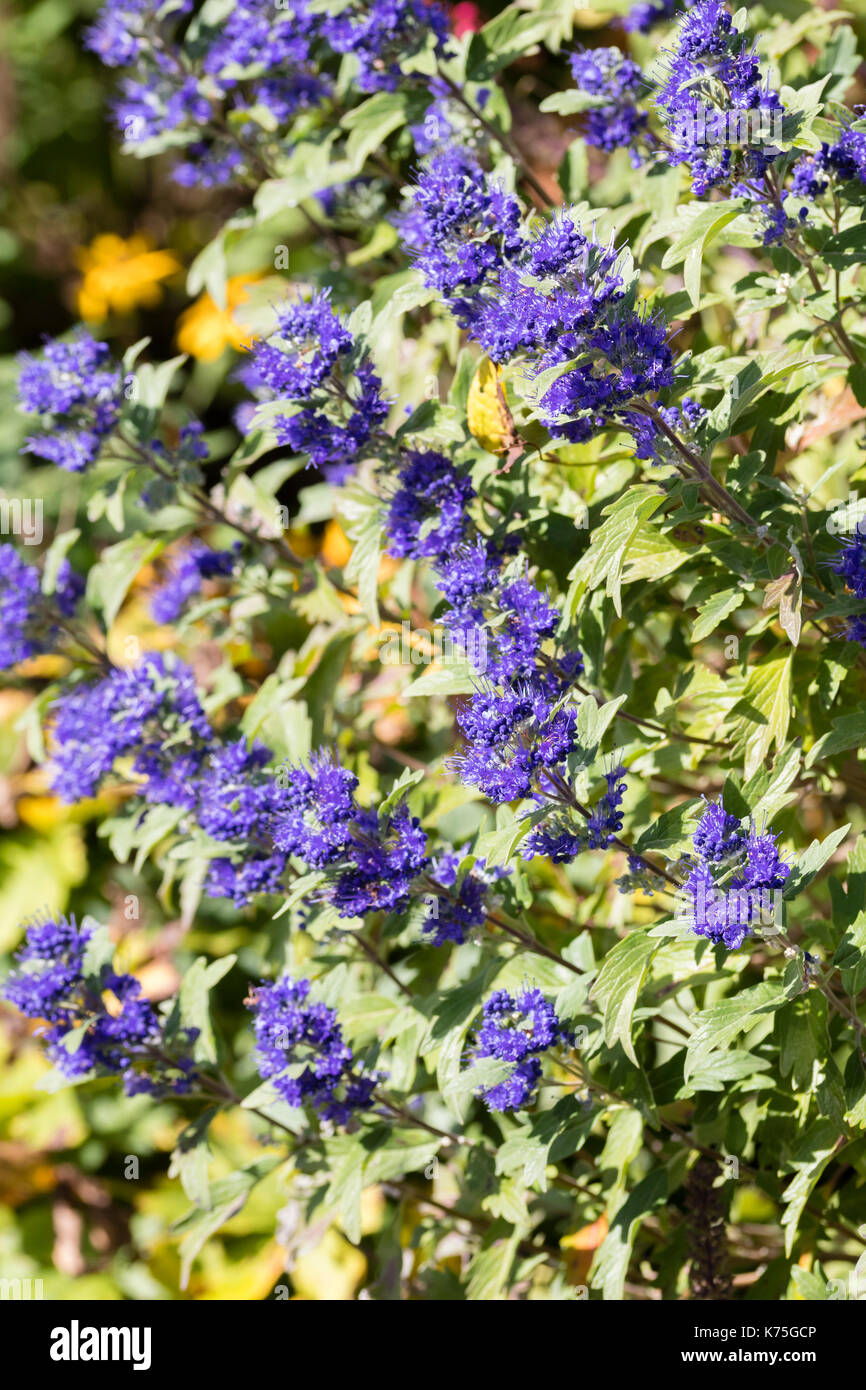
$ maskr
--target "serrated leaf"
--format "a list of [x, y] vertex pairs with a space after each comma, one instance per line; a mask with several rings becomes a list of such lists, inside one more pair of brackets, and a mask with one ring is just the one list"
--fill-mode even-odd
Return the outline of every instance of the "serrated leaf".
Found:
[[782, 749], [786, 740], [792, 705], [792, 670], [793, 652], [789, 652], [749, 668], [741, 698], [736, 707], [746, 729], [744, 766], [747, 777], [751, 776], [764, 761], [773, 746]]
[[806, 888], [850, 832], [851, 828], [850, 822], [834, 831], [822, 841], [814, 840], [805, 851], [797, 856], [792, 871], [783, 890], [783, 898], [788, 899], [794, 898]]
[[782, 980], [767, 980], [741, 991], [733, 997], [721, 1000], [698, 1013], [695, 1019], [695, 1030], [688, 1042], [684, 1074], [687, 1082], [702, 1069], [712, 1055], [724, 1052], [728, 1044], [742, 1032], [752, 1027], [759, 1015], [771, 1013], [783, 1005], [788, 997]]
[[359, 601], [365, 614], [375, 626], [379, 626], [379, 613], [377, 600], [379, 571], [384, 548], [385, 532], [380, 518], [376, 514], [367, 521], [355, 538], [351, 555], [344, 572], [346, 580], [357, 587]]
[[569, 610], [576, 611], [586, 591], [604, 586], [606, 593], [613, 601], [617, 614], [621, 615], [621, 589], [623, 569], [630, 544], [642, 525], [660, 506], [665, 497], [656, 488], [648, 485], [636, 485], [629, 488], [622, 497], [605, 509], [606, 520], [594, 531], [590, 545], [571, 574], [572, 585], [569, 595]]
[[217, 1061], [216, 1044], [210, 1012], [209, 999], [210, 990], [227, 974], [237, 959], [235, 955], [230, 955], [208, 963], [204, 957], [198, 957], [183, 976], [178, 996], [178, 1012], [182, 1026], [199, 1030], [193, 1049], [197, 1058], [213, 1063]]
[[590, 994], [603, 1008], [605, 1041], [610, 1048], [620, 1043], [629, 1059], [638, 1066], [631, 1035], [632, 1020], [637, 999], [653, 957], [660, 947], [660, 943], [643, 932], [635, 931], [618, 943], [607, 956]]
[[785, 1233], [785, 1252], [790, 1256], [795, 1241], [800, 1219], [810, 1196], [828, 1163], [839, 1147], [841, 1139], [835, 1121], [823, 1119], [813, 1126], [803, 1137], [797, 1149], [791, 1164], [796, 1170], [795, 1175], [782, 1194], [785, 1210], [781, 1223]]
[[620, 1301], [623, 1296], [624, 1286], [636, 1233], [641, 1221], [668, 1199], [668, 1174], [664, 1168], [657, 1168], [648, 1174], [633, 1190], [612, 1215], [609, 1232], [594, 1258], [591, 1276], [591, 1286], [600, 1290], [605, 1301]]
[[843, 984], [848, 995], [854, 999], [866, 985], [866, 911], [860, 911], [852, 924], [848, 926], [833, 955], [833, 965], [841, 971]]
[[746, 594], [741, 588], [723, 590], [702, 604], [698, 610], [699, 614], [692, 627], [691, 642], [696, 643], [702, 641], [714, 631], [722, 621], [743, 604]]

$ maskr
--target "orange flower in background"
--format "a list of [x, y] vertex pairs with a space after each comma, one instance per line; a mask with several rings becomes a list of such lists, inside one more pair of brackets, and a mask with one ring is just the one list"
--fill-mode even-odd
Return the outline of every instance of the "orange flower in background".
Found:
[[78, 313], [84, 321], [98, 322], [107, 318], [111, 312], [128, 314], [138, 307], [152, 307], [159, 302], [162, 292], [161, 282], [181, 270], [180, 261], [169, 251], [155, 249], [151, 240], [142, 234], [126, 239], [113, 234], [100, 234], [89, 246], [78, 248], [75, 259], [84, 276], [77, 292]]
[[233, 311], [248, 300], [250, 287], [263, 277], [261, 271], [232, 277], [226, 282], [226, 309], [221, 309], [207, 291], [181, 315], [178, 324], [177, 341], [181, 351], [203, 362], [215, 361], [228, 346], [239, 351], [249, 345], [255, 335], [249, 328], [238, 323]]
[[602, 1214], [595, 1222], [567, 1235], [561, 1239], [560, 1246], [565, 1253], [566, 1271], [566, 1280], [569, 1284], [578, 1286], [583, 1285], [588, 1276], [595, 1252], [607, 1236], [609, 1227], [606, 1214]]

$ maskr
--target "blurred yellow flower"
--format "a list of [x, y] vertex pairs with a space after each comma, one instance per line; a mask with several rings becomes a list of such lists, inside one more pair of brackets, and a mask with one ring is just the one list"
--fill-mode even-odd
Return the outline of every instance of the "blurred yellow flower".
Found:
[[160, 282], [177, 273], [181, 268], [179, 261], [170, 251], [155, 249], [149, 238], [137, 234], [126, 240], [114, 234], [101, 234], [87, 247], [80, 247], [76, 253], [76, 261], [84, 276], [77, 295], [78, 311], [82, 319], [94, 322], [103, 321], [112, 310], [125, 315], [140, 306], [151, 307], [158, 303], [162, 292]]
[[320, 554], [323, 561], [326, 565], [336, 568], [343, 568], [348, 562], [351, 557], [353, 546], [337, 521], [331, 520], [327, 524], [324, 534]]
[[261, 278], [261, 273], [248, 273], [229, 278], [226, 284], [226, 308], [221, 310], [209, 293], [205, 293], [179, 317], [177, 339], [180, 350], [203, 362], [216, 361], [228, 345], [239, 351], [248, 345], [254, 336], [251, 330], [235, 321], [233, 311], [249, 299], [248, 289]]

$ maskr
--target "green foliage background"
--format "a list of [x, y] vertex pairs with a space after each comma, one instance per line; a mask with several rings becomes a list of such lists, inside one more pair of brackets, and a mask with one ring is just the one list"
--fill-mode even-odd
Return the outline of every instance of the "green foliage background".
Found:
[[[12, 1009], [0, 1008], [0, 1277], [42, 1277], [47, 1298], [266, 1299], [278, 1287], [307, 1298], [497, 1299], [510, 1288], [534, 1298], [686, 1296], [690, 1252], [686, 1178], [701, 1150], [740, 1157], [725, 1211], [739, 1298], [824, 1298], [861, 1258], [866, 1210], [866, 1087], [853, 1031], [803, 975], [802, 957], [762, 949], [721, 958], [664, 919], [652, 897], [617, 894], [620, 854], [514, 866], [506, 906], [580, 974], [538, 957], [470, 945], [443, 961], [419, 947], [403, 923], [378, 923], [377, 944], [410, 971], [418, 1007], [407, 1006], [368, 961], [330, 958], [320, 932], [297, 931], [298, 901], [280, 916], [202, 899], [184, 858], [132, 829], [119, 792], [69, 810], [50, 797], [38, 765], [38, 698], [56, 672], [48, 664], [0, 693], [0, 950], [10, 955], [28, 915], [46, 908], [106, 920], [119, 939], [119, 960], [168, 995], [200, 959], [239, 961], [210, 994], [215, 1027], [238, 1083], [255, 1084], [243, 984], [285, 961], [322, 973], [354, 1045], [378, 1041], [395, 1085], [409, 1093], [418, 1067], [434, 1124], [464, 1123], [473, 1146], [436, 1170], [437, 1139], [329, 1139], [319, 1164], [289, 1163], [242, 1111], [219, 1114], [203, 1147], [171, 1160], [184, 1120], [178, 1104], [123, 1099], [111, 1082], [46, 1092], [40, 1048]], [[799, 859], [787, 934], [838, 968], [849, 999], [866, 989], [866, 816], [863, 809], [866, 698], [853, 644], [820, 640], [804, 606], [800, 632], [767, 597], [790, 563], [785, 544], [757, 552], [685, 487], [667, 505], [622, 444], [605, 441], [535, 457], [489, 484], [530, 559], [578, 622], [589, 684], [657, 723], [657, 735], [617, 723], [616, 745], [628, 768], [627, 829], [642, 850], [672, 862], [686, 846], [703, 796], [720, 796], [741, 816], [766, 817]], [[0, 114], [6, 179], [0, 247], [0, 387], [7, 398], [0, 464], [4, 495], [42, 495], [49, 537], [91, 514], [75, 547], [78, 567], [94, 567], [119, 534], [92, 499], [104, 479], [73, 479], [20, 458], [25, 423], [11, 408], [15, 353], [75, 319], [76, 249], [103, 232], [145, 232], [194, 271], [168, 281], [159, 304], [100, 326], [119, 352], [147, 334], [151, 361], [173, 355], [178, 315], [206, 286], [218, 297], [226, 277], [268, 269], [256, 309], [273, 294], [273, 247], [290, 248], [286, 275], [328, 283], [341, 304], [371, 303], [379, 365], [399, 405], [422, 401], [431, 375], [442, 393], [415, 418], [419, 436], [460, 448], [486, 478], [498, 464], [467, 429], [466, 400], [476, 360], [394, 253], [381, 206], [349, 228], [355, 259], [340, 267], [295, 204], [320, 186], [328, 158], [312, 141], [295, 168], [258, 191], [258, 219], [221, 231], [246, 198], [186, 193], [171, 184], [165, 162], [123, 158], [104, 118], [110, 78], [80, 47], [80, 30], [96, 6], [44, 0], [6, 7], [1, 48], [12, 94]], [[693, 353], [693, 385], [709, 385], [729, 487], [803, 548], [802, 506], [818, 566], [827, 566], [837, 544], [827, 526], [836, 505], [864, 484], [862, 384], [815, 334], [813, 307], [779, 293], [779, 270], [760, 258], [741, 206], [694, 203], [681, 170], [633, 172], [622, 150], [605, 164], [563, 135], [564, 65], [556, 50], [573, 19], [597, 41], [612, 41], [607, 11], [547, 6], [546, 50], [525, 38], [502, 79], [530, 165], [596, 214], [599, 234], [630, 243], [649, 301], [681, 324], [677, 345]], [[454, 741], [450, 700], [467, 686], [460, 670], [425, 674], [378, 664], [368, 616], [348, 613], [325, 579], [302, 603], [272, 589], [247, 642], [200, 624], [180, 634], [181, 647], [220, 664], [223, 702], [282, 755], [302, 755], [320, 740], [336, 742], [370, 798], [387, 792], [406, 763], [439, 773], [411, 790], [411, 806], [428, 828], [504, 863], [515, 844], [512, 812], [492, 810], [442, 768]], [[583, 1113], [572, 1095], [496, 1132], [454, 1070], [469, 1026], [490, 987], [517, 985], [528, 972], [587, 1031], [605, 1106]], [[293, 535], [332, 565], [337, 523], [360, 546], [372, 499], [336, 493], [267, 455], [234, 481], [237, 496], [291, 508]], [[790, 86], [802, 89], [832, 44], [849, 106], [865, 92], [826, 12], [792, 0], [748, 13]], [[232, 453], [235, 355], [191, 364], [166, 406], [170, 423], [205, 410], [214, 457]], [[348, 576], [384, 598], [436, 600], [428, 575], [382, 569], [375, 546]], [[145, 607], [148, 573], [131, 573], [129, 598], [108, 628], [116, 650], [129, 635], [159, 646]], [[369, 116], [369, 148], [384, 144], [407, 176], [412, 157], [400, 123], [384, 135]], [[866, 2], [854, 0], [846, 21], [864, 54]], [[862, 236], [835, 254], [847, 274], [862, 258]], [[822, 617], [851, 609], [840, 590]], [[631, 48], [642, 61], [655, 43], [636, 36]], [[529, 416], [512, 384], [515, 419]]]

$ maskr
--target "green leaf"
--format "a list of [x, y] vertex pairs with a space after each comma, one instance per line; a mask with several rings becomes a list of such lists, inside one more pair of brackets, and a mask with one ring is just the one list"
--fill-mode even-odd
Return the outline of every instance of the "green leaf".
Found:
[[253, 198], [258, 221], [266, 221], [289, 208], [295, 207], [318, 192], [351, 179], [358, 172], [348, 158], [335, 158], [332, 152], [339, 132], [333, 129], [327, 137], [318, 142], [307, 140], [298, 142], [282, 162], [280, 177], [266, 181], [259, 186]]
[[211, 1185], [206, 1210], [194, 1208], [173, 1225], [173, 1231], [184, 1234], [179, 1249], [181, 1257], [180, 1288], [187, 1289], [193, 1262], [210, 1238], [242, 1210], [253, 1188], [284, 1160], [280, 1157], [269, 1156], [261, 1159]]
[[137, 533], [103, 550], [99, 561], [93, 566], [88, 575], [86, 592], [87, 602], [100, 613], [106, 630], [111, 627], [137, 574], [159, 554], [164, 547], [166, 541], [151, 538], [141, 533]]
[[102, 823], [97, 830], [99, 835], [109, 835], [112, 852], [121, 864], [127, 862], [133, 850], [135, 850], [134, 871], [139, 874], [150, 852], [178, 827], [187, 812], [181, 807], [167, 805], [148, 806], [143, 812]]
[[697, 809], [703, 804], [695, 800], [688, 800], [665, 812], [661, 816], [642, 832], [635, 844], [635, 849], [642, 854], [652, 850], [658, 852], [675, 849], [687, 838], [690, 832], [688, 828], [695, 817]]
[[758, 1016], [774, 1012], [786, 1002], [788, 996], [782, 981], [774, 978], [741, 991], [732, 997], [711, 1005], [698, 1013], [695, 1018], [695, 1030], [688, 1042], [684, 1074], [689, 1083], [711, 1057], [724, 1052], [728, 1044], [741, 1033], [754, 1026]]
[[777, 812], [796, 798], [796, 793], [788, 790], [796, 781], [800, 771], [801, 755], [799, 748], [792, 743], [775, 760], [771, 770], [762, 767], [752, 776], [742, 789], [742, 796], [752, 818], [758, 825], [771, 821]]
[[697, 204], [688, 205], [682, 215], [689, 218], [688, 224], [672, 244], [665, 255], [662, 264], [662, 269], [670, 269], [684, 261], [684, 282], [686, 291], [693, 306], [697, 306], [700, 300], [701, 267], [704, 254], [712, 243], [732, 221], [740, 215], [747, 205], [741, 198], [708, 206]]
[[399, 236], [395, 227], [385, 220], [376, 223], [370, 236], [367, 241], [346, 256], [346, 264], [354, 267], [365, 264], [371, 261], [379, 260], [399, 244]]
[[560, 1099], [552, 1109], [533, 1116], [528, 1124], [524, 1125], [499, 1146], [496, 1157], [496, 1172], [509, 1176], [519, 1176], [525, 1185], [536, 1187], [542, 1192], [548, 1189], [547, 1166], [570, 1158], [581, 1149], [596, 1121], [596, 1112], [592, 1109], [582, 1114], [571, 1095]]
[[211, 1121], [218, 1112], [215, 1106], [206, 1110], [184, 1129], [172, 1154], [168, 1177], [179, 1178], [185, 1194], [198, 1208], [210, 1210], [209, 1164], [211, 1155], [208, 1143], [208, 1132]]
[[330, 1182], [325, 1200], [329, 1207], [336, 1209], [343, 1230], [348, 1240], [358, 1244], [361, 1238], [361, 1200], [365, 1178], [365, 1170], [368, 1154], [359, 1135], [340, 1135], [326, 1142], [326, 1149], [330, 1172]]
[[835, 951], [833, 963], [841, 972], [846, 993], [853, 998], [857, 996], [866, 986], [866, 911], [861, 911], [845, 932]]
[[673, 573], [693, 556], [692, 550], [678, 543], [670, 533], [664, 533], [652, 524], [643, 524], [636, 530], [629, 544], [623, 578], [625, 583], [633, 583], [642, 579], [657, 581]]
[[207, 963], [205, 957], [198, 957], [184, 974], [178, 996], [178, 1011], [180, 1023], [184, 1028], [196, 1028], [198, 1032], [193, 1051], [197, 1059], [213, 1063], [217, 1062], [217, 1051], [210, 1011], [209, 998], [210, 990], [227, 974], [237, 959], [234, 954]]
[[311, 722], [305, 705], [292, 698], [305, 684], [303, 677], [284, 679], [272, 672], [264, 681], [244, 711], [240, 726], [247, 739], [259, 739], [272, 749], [276, 759], [298, 761], [308, 756], [311, 745]]
[[605, 1301], [619, 1301], [623, 1299], [624, 1286], [636, 1233], [641, 1221], [666, 1202], [668, 1195], [668, 1174], [664, 1167], [654, 1169], [634, 1189], [616, 1210], [608, 1233], [594, 1258], [590, 1282], [592, 1287], [600, 1290]]
[[842, 715], [833, 720], [832, 729], [818, 739], [806, 755], [805, 766], [809, 769], [817, 762], [838, 753], [866, 746], [866, 705], [860, 705], [855, 712]]
[[457, 1106], [462, 1109], [465, 1102], [483, 1088], [487, 1089], [500, 1083], [510, 1075], [513, 1069], [513, 1064], [493, 1057], [485, 1057], [473, 1062], [467, 1067], [462, 1068], [457, 1072], [452, 1072], [445, 1078], [441, 1088], [443, 1098], [452, 1109]]
[[57, 534], [48, 548], [44, 557], [41, 589], [43, 593], [49, 595], [55, 592], [58, 572], [60, 565], [81, 534], [79, 527]]
[[698, 609], [699, 615], [694, 622], [691, 634], [691, 643], [701, 642], [714, 631], [724, 619], [743, 604], [746, 596], [744, 590], [737, 588], [717, 592]]
[[401, 1006], [400, 1001], [383, 995], [365, 993], [358, 998], [344, 1003], [340, 1010], [340, 1021], [346, 1034], [355, 1046], [362, 1047], [378, 1036], [379, 1032], [389, 1024], [400, 1010]]
[[758, 1077], [760, 1073], [772, 1070], [772, 1062], [750, 1052], [732, 1051], [724, 1054], [716, 1053], [694, 1071], [687, 1084], [678, 1092], [677, 1098], [686, 1098], [698, 1092], [722, 1093], [729, 1088], [729, 1083]]
[[379, 91], [343, 115], [341, 125], [350, 132], [346, 144], [346, 158], [355, 175], [361, 171], [372, 153], [382, 148], [388, 136], [411, 120], [422, 115], [428, 100], [426, 93], [419, 94], [405, 88], [394, 92]]
[[638, 1066], [631, 1035], [632, 1023], [636, 1002], [653, 957], [660, 947], [660, 942], [649, 937], [645, 932], [635, 931], [618, 943], [607, 956], [590, 994], [602, 1007], [604, 1014], [604, 1034], [607, 1045], [612, 1048], [619, 1042], [629, 1059]]
[[534, 824], [545, 817], [546, 811], [516, 818], [508, 806], [499, 806], [497, 810], [497, 828], [482, 835], [477, 839], [474, 850], [479, 858], [484, 858], [488, 865], [502, 865], [507, 864]]
[[612, 1168], [616, 1175], [608, 1200], [608, 1206], [617, 1204], [626, 1186], [629, 1166], [640, 1152], [643, 1144], [644, 1121], [638, 1109], [622, 1108], [615, 1111], [611, 1118], [605, 1144], [599, 1162], [599, 1169], [603, 1173]]
[[814, 992], [794, 1001], [790, 1006], [779, 1011], [776, 1020], [776, 1034], [780, 1042], [779, 1063], [780, 1076], [791, 1076], [791, 1084], [797, 1091], [804, 1091], [812, 1085], [814, 1078], [814, 1066], [826, 1046], [826, 1014], [825, 1001], [819, 997], [819, 1008], [815, 1002], [816, 996]]
[[800, 1219], [810, 1196], [831, 1158], [840, 1146], [842, 1139], [834, 1120], [822, 1119], [812, 1126], [803, 1137], [790, 1164], [795, 1170], [795, 1175], [782, 1194], [785, 1210], [781, 1224], [785, 1231], [785, 1252], [790, 1256], [795, 1241]]
[[153, 416], [162, 410], [175, 375], [187, 359], [184, 353], [171, 359], [157, 364], [143, 363], [135, 369], [135, 391], [131, 398], [130, 414], [135, 420], [140, 409], [147, 412], [149, 416]]
[[81, 926], [93, 929], [84, 951], [82, 965], [82, 977], [97, 992], [101, 991], [103, 976], [112, 966], [116, 950], [116, 946], [111, 937], [107, 926], [97, 923], [91, 918], [85, 918]]
[[552, 35], [556, 31], [557, 23], [562, 27], [562, 15], [568, 6], [540, 5], [535, 13], [530, 13], [513, 3], [497, 15], [472, 36], [466, 60], [466, 76], [472, 82], [486, 82], [499, 71]]
[[385, 532], [379, 512], [370, 512], [361, 528], [352, 534], [353, 550], [344, 571], [347, 582], [357, 586], [358, 596], [362, 609], [373, 625], [379, 627], [379, 615], [377, 599], [379, 569], [384, 549]]
[[437, 1154], [441, 1146], [441, 1140], [434, 1138], [409, 1143], [402, 1141], [400, 1134], [392, 1131], [384, 1144], [369, 1155], [364, 1166], [364, 1177], [367, 1184], [387, 1182], [408, 1174], [423, 1174]]
[[684, 225], [672, 242], [662, 261], [662, 270], [674, 269], [696, 245], [703, 247], [705, 239], [713, 227], [718, 225], [719, 231], [747, 207], [744, 199], [737, 199], [707, 205], [697, 202], [685, 205], [678, 213]]
[[821, 253], [822, 258], [833, 270], [842, 270], [848, 267], [862, 264], [866, 256], [866, 225], [861, 221], [848, 228], [826, 241]]
[[617, 614], [621, 615], [621, 588], [623, 569], [631, 542], [638, 533], [642, 524], [658, 509], [665, 497], [657, 488], [647, 485], [634, 485], [605, 510], [606, 521], [594, 531], [591, 543], [570, 576], [572, 583], [569, 594], [568, 607], [570, 613], [576, 612], [586, 591], [604, 585], [606, 593], [613, 601]]
[[515, 1232], [510, 1238], [494, 1240], [492, 1244], [487, 1244], [491, 1237], [486, 1237], [481, 1249], [472, 1259], [468, 1271], [467, 1298], [471, 1301], [489, 1301], [499, 1299], [507, 1285], [516, 1254], [520, 1237], [519, 1232]]
[[403, 691], [403, 699], [416, 698], [423, 696], [463, 694], [474, 692], [478, 683], [478, 677], [473, 667], [465, 657], [455, 657], [444, 658], [441, 664], [432, 664]]
[[749, 668], [742, 695], [735, 708], [741, 717], [741, 724], [745, 733], [745, 751], [744, 764], [747, 777], [751, 777], [763, 762], [774, 745], [781, 750], [785, 745], [792, 705], [792, 673], [793, 651], [788, 651], [784, 655], [769, 659], [760, 664]]
[[389, 815], [405, 797], [411, 788], [419, 784], [427, 774], [427, 768], [413, 769], [405, 768], [389, 793], [380, 804], [378, 808], [380, 816]]
[[798, 1298], [804, 1301], [827, 1301], [830, 1297], [830, 1288], [820, 1272], [815, 1270], [807, 1270], [794, 1265], [791, 1271], [791, 1276], [797, 1292]]
[[850, 832], [852, 826], [848, 823], [834, 831], [822, 841], [814, 840], [804, 852], [798, 856], [783, 890], [783, 898], [791, 899], [799, 895], [811, 882]]

